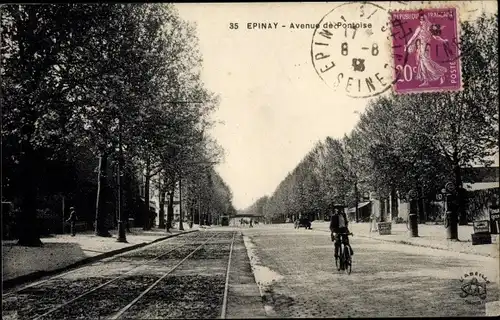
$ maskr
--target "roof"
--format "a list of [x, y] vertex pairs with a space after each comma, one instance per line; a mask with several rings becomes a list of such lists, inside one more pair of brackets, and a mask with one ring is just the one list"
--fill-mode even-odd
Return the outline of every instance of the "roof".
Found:
[[[362, 208], [362, 207], [366, 206], [372, 202], [370, 201], [366, 201], [368, 202], [362, 202], [358, 204], [358, 209]], [[354, 207], [347, 209], [348, 214], [349, 213], [351, 213], [356, 211], [356, 208]]]
[[464, 188], [468, 191], [472, 191], [481, 190], [492, 189], [499, 188], [499, 182], [480, 182], [476, 183], [465, 183], [463, 184]]

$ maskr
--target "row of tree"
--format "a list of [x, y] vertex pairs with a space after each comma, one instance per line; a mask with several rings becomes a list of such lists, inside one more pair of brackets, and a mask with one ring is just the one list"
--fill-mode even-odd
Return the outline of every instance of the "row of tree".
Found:
[[188, 185], [191, 186], [188, 190], [186, 198], [190, 222], [202, 225], [220, 224], [224, 216], [227, 218], [236, 214], [236, 210], [232, 204], [232, 193], [229, 187], [214, 169], [211, 168], [205, 172], [207, 176], [190, 175], [187, 180]]
[[[304, 214], [318, 218], [328, 211], [331, 204], [336, 203], [356, 207], [365, 194], [372, 192], [397, 214], [397, 197], [405, 197], [411, 189], [417, 190], [421, 199], [435, 199], [447, 182], [452, 182], [460, 193], [458, 199], [458, 211], [461, 225], [467, 222], [465, 196], [462, 186], [464, 182], [464, 169], [475, 163], [487, 166], [491, 164], [487, 157], [498, 152], [498, 29], [497, 14], [490, 16], [484, 14], [473, 22], [461, 22], [461, 55], [463, 90], [458, 92], [432, 93], [382, 96], [370, 102], [354, 129], [342, 138], [337, 139], [329, 137], [323, 142], [319, 142], [285, 178], [270, 197], [265, 196], [250, 207], [253, 211], [265, 215], [270, 221], [281, 221]], [[426, 201], [420, 201], [421, 212]], [[387, 202], [388, 196], [393, 199], [392, 203]], [[359, 219], [358, 211], [355, 219]]]
[[[215, 201], [217, 210], [232, 208], [230, 191], [213, 169], [223, 155], [220, 146], [205, 133], [212, 124], [210, 117], [218, 104], [218, 97], [206, 90], [200, 78], [202, 64], [195, 27], [180, 18], [172, 4], [58, 4], [54, 5], [5, 5], [1, 7], [2, 39], [1, 43], [2, 111], [2, 201], [10, 201], [20, 208], [16, 215], [19, 243], [23, 245], [41, 245], [37, 225], [37, 209], [53, 205], [57, 198], [66, 199], [66, 203], [76, 207], [80, 215], [94, 216], [95, 233], [100, 236], [109, 236], [110, 221], [115, 220], [115, 212], [125, 217], [141, 212], [143, 228], [151, 228], [149, 204], [151, 179], [157, 179], [161, 197], [171, 193], [181, 179], [190, 196], [201, 201]], [[172, 214], [167, 214], [167, 225], [171, 224]], [[165, 214], [162, 201], [159, 214]], [[139, 191], [143, 187], [142, 198]]]

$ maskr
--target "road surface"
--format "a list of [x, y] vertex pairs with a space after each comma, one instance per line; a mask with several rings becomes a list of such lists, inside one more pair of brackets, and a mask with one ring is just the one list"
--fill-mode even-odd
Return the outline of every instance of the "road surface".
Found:
[[[294, 229], [290, 223], [286, 225], [262, 225], [258, 227], [243, 229], [247, 244], [253, 256], [252, 260], [257, 266], [255, 272], [265, 297], [268, 313], [273, 316], [284, 317], [371, 317], [436, 316], [485, 316], [485, 303], [499, 300], [498, 284], [494, 283], [499, 264], [498, 260], [477, 255], [461, 254], [454, 252], [379, 241], [355, 236], [349, 239], [354, 250], [352, 274], [348, 275], [335, 270], [333, 255], [333, 244], [328, 233], [316, 230]], [[491, 282], [487, 285], [487, 294], [484, 300], [476, 296], [461, 297], [461, 286], [472, 277], [460, 282], [461, 276], [471, 272], [481, 274]], [[480, 277], [476, 277], [481, 281], [487, 282]]]

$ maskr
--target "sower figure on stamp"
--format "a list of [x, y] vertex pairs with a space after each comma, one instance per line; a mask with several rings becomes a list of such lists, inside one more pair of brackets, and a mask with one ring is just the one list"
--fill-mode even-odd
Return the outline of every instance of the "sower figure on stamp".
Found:
[[448, 42], [448, 40], [439, 37], [441, 26], [432, 24], [427, 15], [421, 13], [419, 16], [420, 26], [415, 31], [415, 32], [408, 42], [404, 47], [404, 50], [410, 52], [410, 53], [415, 52], [415, 57], [417, 70], [416, 79], [423, 81], [420, 87], [429, 85], [429, 81], [433, 81], [440, 80], [440, 84], [443, 84], [444, 80], [444, 76], [447, 71], [445, 67], [440, 66], [437, 62], [432, 60], [430, 50], [431, 39], [435, 39], [441, 42]]
[[348, 227], [348, 220], [344, 211], [339, 211], [341, 210], [335, 207], [333, 214], [330, 219], [330, 228], [332, 240], [336, 242], [334, 243], [335, 249], [335, 259], [339, 259], [339, 252], [341, 241], [350, 249], [351, 256], [353, 255], [353, 251], [350, 245], [348, 237], [349, 230]]
[[74, 207], [71, 207], [70, 210], [70, 216], [66, 221], [66, 222], [70, 222], [71, 234], [73, 236], [75, 236], [76, 233], [75, 224], [77, 220], [77, 217], [76, 212]]

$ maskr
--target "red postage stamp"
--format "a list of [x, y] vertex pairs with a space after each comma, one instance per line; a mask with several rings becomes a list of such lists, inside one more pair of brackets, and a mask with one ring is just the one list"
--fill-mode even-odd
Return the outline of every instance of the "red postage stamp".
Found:
[[445, 91], [460, 91], [462, 86], [460, 60], [458, 20], [458, 11], [454, 8], [429, 8], [418, 10], [405, 10], [391, 12], [391, 30], [394, 66], [395, 82], [393, 86], [394, 92], [402, 94], [407, 93], [436, 92]]

